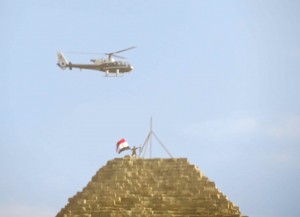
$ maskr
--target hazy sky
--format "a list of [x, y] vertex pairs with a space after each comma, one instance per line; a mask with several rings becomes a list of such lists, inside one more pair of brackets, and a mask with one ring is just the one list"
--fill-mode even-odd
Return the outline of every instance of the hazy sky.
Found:
[[[67, 204], [67, 200], [87, 185], [93, 175], [109, 160], [129, 154], [125, 152], [118, 155], [115, 151], [115, 142], [124, 137], [132, 147], [143, 143], [149, 131], [149, 119], [153, 117], [154, 130], [174, 157], [187, 157], [190, 163], [197, 165], [240, 209], [243, 214], [253, 217], [298, 217], [300, 170], [300, 2], [296, 0], [190, 1], [135, 0], [127, 1], [116, 0], [74, 1], [3, 0], [0, 4], [0, 57], [1, 61], [0, 86], [0, 217], [53, 217]], [[136, 49], [121, 54], [135, 67], [133, 72], [121, 78], [105, 78], [101, 72], [84, 70], [63, 71], [56, 66], [56, 54], [60, 49], [72, 63], [88, 63], [95, 55], [86, 56], [70, 54], [70, 51], [101, 52], [110, 52], [126, 48], [137, 45]], [[159, 145], [154, 142], [152, 157], [169, 157]]]

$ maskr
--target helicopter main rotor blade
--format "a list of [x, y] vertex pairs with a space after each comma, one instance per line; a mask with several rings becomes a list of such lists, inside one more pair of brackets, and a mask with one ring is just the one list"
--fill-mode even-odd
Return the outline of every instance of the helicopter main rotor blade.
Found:
[[134, 45], [133, 47], [131, 47], [121, 50], [115, 52], [107, 53], [105, 54], [107, 55], [111, 55], [116, 53], [120, 53], [128, 50], [136, 48]]
[[105, 53], [90, 52], [83, 52], [69, 51], [71, 52], [67, 52], [69, 53], [83, 55], [104, 55]]
[[120, 53], [128, 50], [136, 48], [137, 47], [134, 46], [121, 50], [114, 52], [106, 53], [90, 52], [81, 52], [71, 51], [68, 53], [83, 55], [107, 55], [109, 56], [109, 60], [112, 56], [122, 59], [126, 59], [127, 58], [120, 56], [114, 54], [119, 53]]
[[111, 56], [121, 59], [127, 59], [125, 57], [113, 54]]

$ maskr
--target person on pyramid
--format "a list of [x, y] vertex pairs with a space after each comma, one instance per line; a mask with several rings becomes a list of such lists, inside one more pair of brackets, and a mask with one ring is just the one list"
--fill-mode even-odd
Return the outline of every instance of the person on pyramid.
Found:
[[131, 154], [132, 157], [137, 157], [136, 150], [139, 149], [140, 149], [140, 147], [136, 148], [138, 147], [133, 146], [133, 148], [131, 148], [132, 152], [132, 156]]

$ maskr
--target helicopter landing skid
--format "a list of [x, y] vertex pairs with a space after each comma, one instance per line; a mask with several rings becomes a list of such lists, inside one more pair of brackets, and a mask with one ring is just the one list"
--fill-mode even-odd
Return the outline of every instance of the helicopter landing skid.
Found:
[[118, 77], [116, 78], [120, 77], [124, 77], [124, 75], [114, 75], [116, 76], [110, 75], [105, 75], [103, 77], [110, 78], [114, 78]]

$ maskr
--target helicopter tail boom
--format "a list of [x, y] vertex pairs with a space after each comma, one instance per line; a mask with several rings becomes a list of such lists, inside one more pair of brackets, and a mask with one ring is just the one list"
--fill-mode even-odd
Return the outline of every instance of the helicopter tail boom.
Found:
[[69, 66], [69, 62], [65, 57], [62, 52], [59, 51], [57, 54], [58, 60], [57, 64], [60, 68], [64, 70], [65, 68]]

